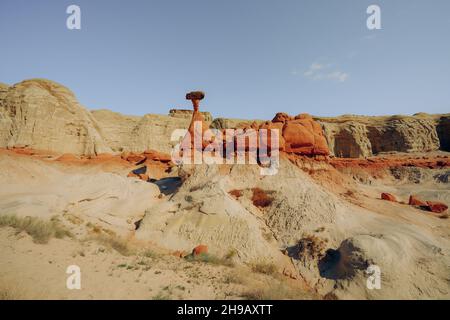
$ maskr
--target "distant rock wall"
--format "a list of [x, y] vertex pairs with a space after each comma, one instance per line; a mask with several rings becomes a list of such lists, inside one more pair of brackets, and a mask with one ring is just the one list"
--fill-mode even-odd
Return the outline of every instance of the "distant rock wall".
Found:
[[95, 110], [91, 113], [97, 121], [101, 129], [105, 134], [105, 138], [106, 142], [114, 152], [121, 152], [125, 151], [140, 152], [147, 150], [155, 150], [166, 153], [170, 153], [175, 142], [170, 141], [172, 133], [175, 129], [186, 129], [189, 125], [190, 119], [186, 118], [178, 118], [169, 116], [153, 114], [148, 114], [141, 117], [127, 116], [107, 110]]
[[335, 156], [350, 158], [367, 157], [385, 152], [426, 152], [438, 150], [450, 151], [450, 114], [444, 115], [436, 115], [419, 114], [412, 116], [373, 117], [353, 116], [345, 116], [333, 118], [316, 118], [322, 125], [330, 150]]
[[[98, 110], [90, 111], [80, 105], [71, 91], [65, 87], [52, 81], [41, 79], [32, 79], [10, 86], [0, 83], [0, 147], [27, 146], [36, 149], [58, 152], [90, 155], [94, 154], [129, 151], [140, 152], [151, 149], [169, 154], [175, 142], [170, 141], [172, 132], [176, 129], [187, 129], [192, 115], [192, 110], [172, 109], [168, 115], [148, 114], [144, 116], [129, 116], [107, 110]], [[450, 114], [440, 115], [417, 114], [413, 116], [389, 116], [385, 117], [345, 116], [330, 118], [317, 117], [313, 119], [320, 123], [331, 154], [340, 157], [367, 157], [384, 152], [425, 152], [439, 150], [450, 151]], [[206, 124], [218, 129], [235, 128], [244, 128], [253, 124], [260, 126], [266, 122], [259, 120], [252, 120], [219, 118], [212, 120], [210, 113], [204, 112]]]
[[[191, 119], [193, 114], [193, 110], [183, 109], [171, 109], [169, 112], [169, 116], [177, 118], [186, 118], [190, 120]], [[210, 112], [201, 112], [205, 121], [208, 122], [214, 121]]]

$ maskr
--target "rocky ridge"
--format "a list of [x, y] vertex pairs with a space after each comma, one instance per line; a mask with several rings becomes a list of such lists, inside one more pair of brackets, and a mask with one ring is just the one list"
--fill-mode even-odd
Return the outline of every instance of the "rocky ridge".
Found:
[[[95, 110], [91, 111], [80, 105], [71, 91], [65, 87], [52, 81], [41, 79], [31, 79], [11, 86], [0, 84], [0, 147], [20, 147], [25, 146], [35, 149], [63, 153], [71, 153], [79, 155], [93, 155], [101, 153], [142, 152], [149, 149], [170, 153], [175, 142], [171, 142], [171, 133], [176, 129], [188, 128], [192, 111], [171, 109], [169, 115], [149, 114], [142, 116], [129, 116], [107, 110]], [[347, 158], [364, 158], [379, 154], [394, 152], [426, 152], [438, 150], [450, 151], [450, 114], [432, 115], [422, 113], [411, 116], [395, 116], [375, 117], [348, 115], [333, 118], [317, 117], [312, 118], [320, 123], [331, 155]], [[217, 129], [250, 127], [254, 122], [259, 126], [264, 125], [264, 121], [218, 118], [212, 120], [210, 113], [202, 113], [208, 125]]]

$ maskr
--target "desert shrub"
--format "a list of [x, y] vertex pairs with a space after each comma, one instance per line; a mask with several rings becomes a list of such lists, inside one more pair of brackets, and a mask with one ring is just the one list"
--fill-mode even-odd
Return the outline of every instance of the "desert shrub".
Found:
[[297, 244], [298, 250], [298, 258], [304, 258], [319, 259], [323, 257], [326, 246], [326, 240], [321, 239], [314, 235], [307, 235], [300, 239]]
[[253, 194], [251, 199], [254, 205], [260, 208], [262, 208], [270, 206], [273, 201], [273, 198], [268, 195], [265, 191], [259, 188], [253, 188], [252, 190]]
[[277, 274], [277, 269], [276, 265], [271, 262], [265, 261], [258, 261], [253, 263], [252, 264], [251, 262], [250, 267], [253, 272], [255, 272], [268, 275], [273, 275]]
[[125, 239], [119, 237], [115, 237], [108, 234], [100, 234], [98, 235], [92, 236], [86, 239], [87, 240], [93, 240], [105, 246], [106, 247], [113, 249], [119, 253], [125, 256], [129, 256], [135, 253], [134, 252], [134, 251], [129, 244]]
[[195, 255], [191, 254], [186, 256], [185, 258], [187, 261], [194, 262], [200, 262], [212, 264], [217, 265], [222, 265], [231, 267], [235, 265], [231, 259], [232, 258], [221, 258], [211, 254], [207, 253], [200, 253], [202, 254]]
[[47, 243], [52, 237], [59, 238], [70, 237], [73, 235], [66, 229], [55, 219], [49, 220], [51, 221], [46, 221], [36, 217], [18, 217], [15, 215], [2, 215], [0, 218], [0, 226], [4, 227], [7, 226], [14, 228], [18, 233], [24, 231], [32, 237], [35, 243], [43, 244]]
[[232, 189], [234, 190], [229, 191], [229, 194], [233, 196], [237, 199], [241, 197], [243, 194], [242, 190]]
[[230, 249], [224, 257], [225, 259], [230, 260], [234, 258], [237, 254], [238, 253], [236, 249]]
[[156, 258], [160, 257], [160, 254], [157, 253], [150, 249], [146, 249], [140, 254], [144, 257], [149, 258]]
[[243, 274], [243, 273], [236, 270], [232, 271], [234, 272], [227, 273], [224, 277], [223, 282], [227, 284], [233, 283], [234, 284], [242, 284], [246, 282], [246, 275]]

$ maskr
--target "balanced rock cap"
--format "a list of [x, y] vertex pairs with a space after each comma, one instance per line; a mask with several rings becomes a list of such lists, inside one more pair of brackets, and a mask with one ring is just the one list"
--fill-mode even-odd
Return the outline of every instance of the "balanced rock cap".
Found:
[[201, 100], [205, 97], [205, 93], [201, 91], [193, 91], [186, 94], [186, 99], [189, 100]]

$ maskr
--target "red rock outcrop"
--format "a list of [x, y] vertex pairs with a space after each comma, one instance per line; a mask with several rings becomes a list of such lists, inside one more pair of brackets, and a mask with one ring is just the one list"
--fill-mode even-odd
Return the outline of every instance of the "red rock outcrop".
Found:
[[[148, 181], [150, 178], [159, 179], [165, 176], [171, 169], [174, 164], [171, 161], [171, 156], [167, 154], [152, 150], [148, 150], [138, 154], [130, 152], [123, 153], [121, 156], [122, 159], [127, 161], [135, 166], [140, 166], [139, 168], [135, 169], [128, 174], [128, 177], [138, 178], [144, 181]], [[142, 171], [139, 169], [143, 169]]]
[[300, 114], [294, 117], [294, 118], [285, 113], [277, 113], [273, 119], [271, 124], [267, 123], [261, 125], [260, 128], [269, 129], [273, 128], [280, 130], [280, 150], [297, 154], [310, 156], [319, 155], [328, 155], [329, 151], [327, 143], [323, 133], [322, 128], [318, 122], [314, 121], [312, 117], [308, 114]]
[[421, 200], [416, 196], [412, 195], [409, 197], [409, 201], [408, 204], [413, 206], [426, 207], [428, 206], [426, 202]]
[[208, 252], [208, 247], [205, 245], [199, 245], [195, 247], [192, 252], [192, 255], [196, 256], [202, 254], [207, 254]]
[[447, 210], [448, 208], [449, 207], [445, 204], [440, 202], [432, 201], [427, 201], [427, 209], [432, 212], [437, 213], [441, 213]]
[[397, 202], [397, 200], [395, 196], [389, 193], [382, 193], [381, 195], [381, 199], [393, 202]]

